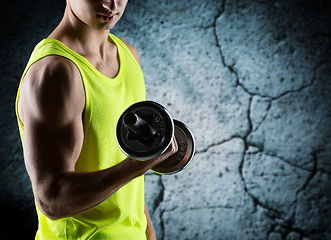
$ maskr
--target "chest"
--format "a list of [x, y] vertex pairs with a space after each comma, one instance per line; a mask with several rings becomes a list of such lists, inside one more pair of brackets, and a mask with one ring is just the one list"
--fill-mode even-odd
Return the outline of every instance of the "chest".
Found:
[[98, 71], [104, 75], [109, 78], [115, 78], [117, 75], [119, 71], [120, 66], [119, 61], [93, 61], [92, 64]]
[[119, 71], [120, 67], [120, 58], [116, 47], [114, 48], [106, 50], [108, 51], [102, 57], [100, 56], [95, 55], [85, 56], [85, 57], [100, 73], [109, 78], [115, 78], [117, 75]]

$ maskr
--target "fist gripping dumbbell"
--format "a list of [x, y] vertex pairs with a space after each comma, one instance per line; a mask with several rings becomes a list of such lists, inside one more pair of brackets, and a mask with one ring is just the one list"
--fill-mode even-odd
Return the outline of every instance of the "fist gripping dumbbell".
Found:
[[153, 167], [151, 170], [160, 174], [174, 174], [184, 169], [191, 161], [195, 153], [195, 142], [193, 134], [185, 124], [177, 120], [172, 119], [169, 113], [164, 107], [157, 103], [152, 101], [143, 101], [134, 104], [124, 111], [117, 122], [116, 133], [116, 139], [119, 147], [127, 156], [136, 160], [145, 161], [150, 160], [160, 155], [166, 151], [172, 140], [173, 136], [175, 136], [179, 150], [162, 162]]

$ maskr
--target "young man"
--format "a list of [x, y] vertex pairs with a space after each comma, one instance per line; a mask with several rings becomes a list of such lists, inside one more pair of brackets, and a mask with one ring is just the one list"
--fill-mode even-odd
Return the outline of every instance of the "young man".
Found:
[[121, 17], [128, 0], [67, 0], [64, 16], [60, 23], [47, 39], [42, 40], [35, 48], [23, 74], [16, 101], [16, 112], [23, 145], [25, 163], [32, 185], [39, 222], [39, 228], [35, 238], [44, 240], [79, 239], [115, 239], [124, 240], [155, 239], [155, 234], [144, 201], [144, 173], [177, 151], [175, 139], [164, 154], [152, 160], [139, 162], [125, 156], [116, 145], [115, 130], [117, 120], [123, 111], [132, 104], [145, 99], [145, 87], [137, 50], [122, 39], [108, 33]]

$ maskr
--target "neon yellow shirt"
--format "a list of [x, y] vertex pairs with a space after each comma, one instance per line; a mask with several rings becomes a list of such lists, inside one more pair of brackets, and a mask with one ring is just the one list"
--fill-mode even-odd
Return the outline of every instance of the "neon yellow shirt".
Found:
[[[79, 69], [85, 89], [85, 96], [86, 102], [83, 120], [84, 126], [84, 141], [80, 155], [75, 167], [75, 171], [95, 171], [104, 169], [117, 164], [126, 158], [117, 145], [115, 137], [115, 130], [117, 121], [123, 111], [135, 102], [146, 100], [146, 94], [142, 70], [125, 44], [118, 38], [109, 33], [109, 38], [117, 45], [120, 62], [120, 68], [117, 76], [112, 79], [103, 75], [86, 59], [73, 51], [56, 39], [43, 39], [34, 49], [22, 77], [22, 80], [32, 64], [44, 57], [50, 55], [59, 55], [71, 60]], [[110, 240], [139, 240], [146, 239], [145, 232], [147, 224], [146, 217], [144, 213], [144, 176], [139, 176], [123, 187], [108, 199], [88, 212], [74, 217], [51, 220], [44, 215], [36, 205], [39, 222], [39, 228], [35, 239], [48, 240], [57, 240], [68, 239], [77, 240], [81, 239]], [[24, 126], [18, 116], [17, 107], [20, 91], [19, 87], [16, 102], [16, 113], [22, 142], [24, 131]]]

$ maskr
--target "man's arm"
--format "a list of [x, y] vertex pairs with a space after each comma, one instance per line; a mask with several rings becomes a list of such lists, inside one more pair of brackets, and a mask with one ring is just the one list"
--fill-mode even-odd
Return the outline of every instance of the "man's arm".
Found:
[[171, 145], [165, 154], [151, 161], [139, 162], [129, 158], [110, 168], [94, 172], [75, 172], [74, 168], [81, 150], [84, 136], [82, 120], [82, 114], [85, 106], [84, 91], [79, 71], [73, 63], [66, 59], [58, 56], [48, 56], [32, 65], [22, 83], [19, 104], [19, 114], [24, 124], [24, 131], [23, 144], [25, 164], [30, 178], [37, 205], [44, 214], [51, 219], [55, 219], [72, 216], [86, 212], [107, 199], [119, 189], [133, 179], [143, 174], [155, 165], [177, 151], [177, 147], [175, 143]]
[[145, 213], [147, 221], [147, 222], [146, 234], [147, 240], [156, 240], [156, 236], [154, 228], [149, 214], [148, 211], [146, 204], [145, 205]]

